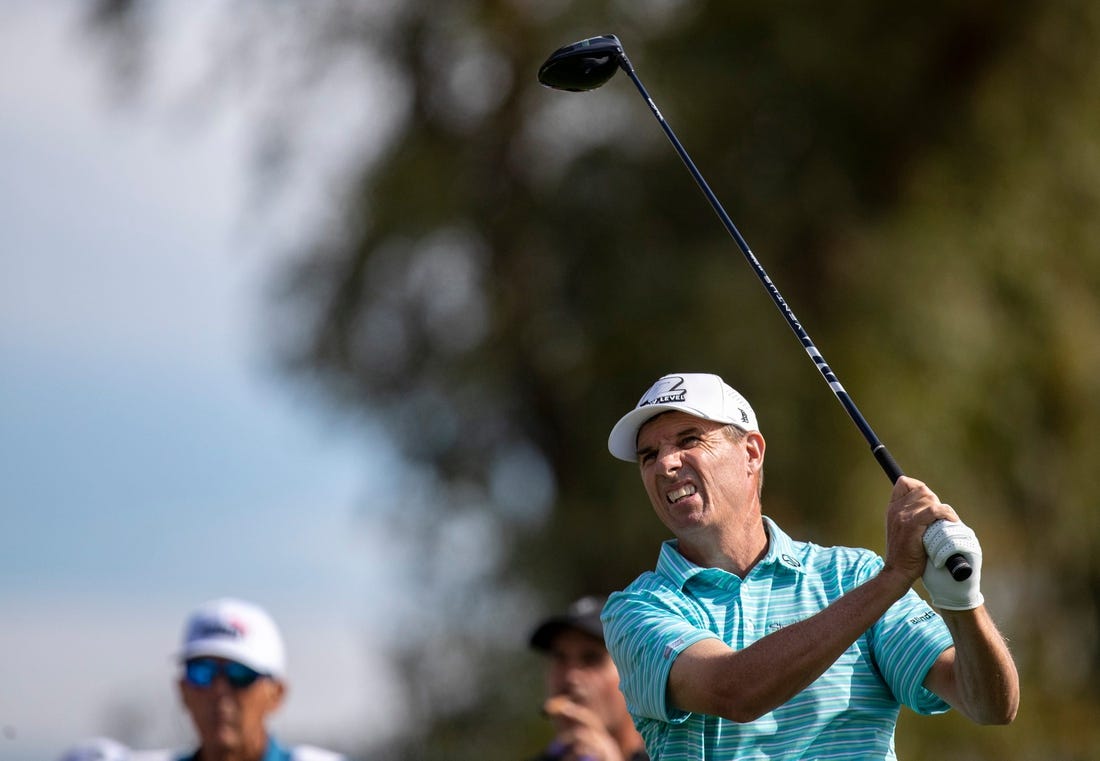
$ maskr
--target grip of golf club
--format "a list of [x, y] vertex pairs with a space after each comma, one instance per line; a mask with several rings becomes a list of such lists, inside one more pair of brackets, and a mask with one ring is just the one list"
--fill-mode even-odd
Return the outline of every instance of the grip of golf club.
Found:
[[[880, 443], [873, 450], [873, 454], [886, 474], [890, 478], [892, 483], [896, 483], [904, 473], [885, 445]], [[956, 554], [949, 557], [945, 563], [945, 566], [955, 580], [961, 582], [969, 578], [972, 574], [972, 567], [963, 555]]]

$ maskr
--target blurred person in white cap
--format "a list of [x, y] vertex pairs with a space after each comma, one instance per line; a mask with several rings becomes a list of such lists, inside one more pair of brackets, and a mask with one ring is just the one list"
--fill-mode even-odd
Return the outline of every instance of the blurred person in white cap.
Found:
[[[885, 514], [886, 556], [860, 548], [824, 547], [790, 538], [761, 510], [765, 441], [750, 403], [715, 374], [686, 373], [662, 376], [612, 429], [607, 446], [615, 458], [635, 463], [654, 512], [675, 538], [663, 543], [655, 568], [609, 598], [602, 615], [607, 645], [618, 667], [627, 703], [651, 756], [667, 761], [694, 759], [895, 759], [894, 730], [902, 704], [923, 715], [954, 709], [979, 724], [1006, 724], [1014, 719], [1019, 701], [1018, 675], [1010, 653], [986, 609], [980, 588], [981, 550], [974, 532], [921, 481], [903, 476], [894, 485]], [[962, 552], [974, 569], [968, 581], [956, 582], [943, 566], [948, 555]], [[921, 577], [931, 600], [931, 608], [911, 587]]]
[[113, 739], [105, 737], [94, 737], [83, 740], [72, 746], [65, 752], [60, 761], [171, 761], [171, 751], [165, 750], [135, 750]]
[[131, 751], [127, 746], [113, 739], [104, 737], [93, 737], [79, 742], [71, 747], [65, 752], [60, 761], [131, 761]]
[[192, 613], [186, 622], [181, 650], [178, 655], [181, 668], [178, 684], [181, 698], [198, 736], [199, 748], [182, 757], [178, 761], [342, 761], [343, 756], [310, 746], [283, 746], [267, 729], [268, 718], [282, 705], [287, 691], [285, 650], [280, 631], [267, 612], [253, 603], [231, 598], [208, 601]]
[[543, 712], [555, 729], [554, 739], [533, 761], [648, 761], [642, 738], [635, 728], [619, 686], [618, 672], [605, 646], [600, 612], [606, 597], [587, 596], [574, 601], [563, 613], [550, 616], [540, 622], [530, 636], [530, 647], [546, 656], [545, 680], [547, 697], [543, 705]]

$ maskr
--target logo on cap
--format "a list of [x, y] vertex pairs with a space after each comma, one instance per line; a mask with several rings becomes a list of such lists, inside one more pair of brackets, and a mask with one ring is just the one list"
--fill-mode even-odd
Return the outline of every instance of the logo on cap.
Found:
[[642, 407], [656, 404], [677, 403], [683, 403], [686, 398], [686, 388], [683, 388], [684, 379], [677, 376], [661, 378], [652, 386], [647, 395], [637, 406]]
[[223, 636], [235, 639], [244, 637], [247, 633], [247, 629], [244, 624], [236, 620], [205, 619], [196, 623], [192, 637], [196, 639]]

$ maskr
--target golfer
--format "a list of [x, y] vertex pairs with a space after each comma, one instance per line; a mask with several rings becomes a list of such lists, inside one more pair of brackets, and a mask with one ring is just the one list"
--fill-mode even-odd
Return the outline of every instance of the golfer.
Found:
[[[715, 374], [680, 374], [661, 377], [613, 428], [608, 445], [614, 457], [636, 463], [654, 511], [675, 538], [663, 543], [655, 568], [609, 598], [602, 615], [607, 645], [617, 665], [629, 709], [653, 759], [895, 759], [894, 730], [901, 704], [923, 715], [956, 709], [979, 724], [1007, 724], [1015, 718], [1019, 697], [1018, 675], [1009, 651], [986, 609], [980, 589], [981, 551], [975, 535], [923, 482], [903, 476], [894, 486], [886, 512], [886, 557], [859, 548], [829, 547], [793, 540], [761, 512], [765, 441], [749, 403]], [[970, 579], [957, 583], [942, 565], [954, 553], [962, 553], [974, 568]], [[927, 606], [911, 587], [921, 577], [934, 607]]]

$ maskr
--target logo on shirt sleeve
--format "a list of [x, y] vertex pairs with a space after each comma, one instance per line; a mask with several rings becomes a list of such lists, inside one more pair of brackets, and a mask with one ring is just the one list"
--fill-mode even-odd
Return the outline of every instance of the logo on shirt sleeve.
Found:
[[938, 616], [934, 611], [928, 610], [923, 615], [914, 617], [909, 619], [908, 622], [911, 625], [917, 625], [932, 620]]
[[684, 642], [684, 637], [681, 636], [666, 645], [662, 655], [664, 660], [668, 660], [681, 649]]

